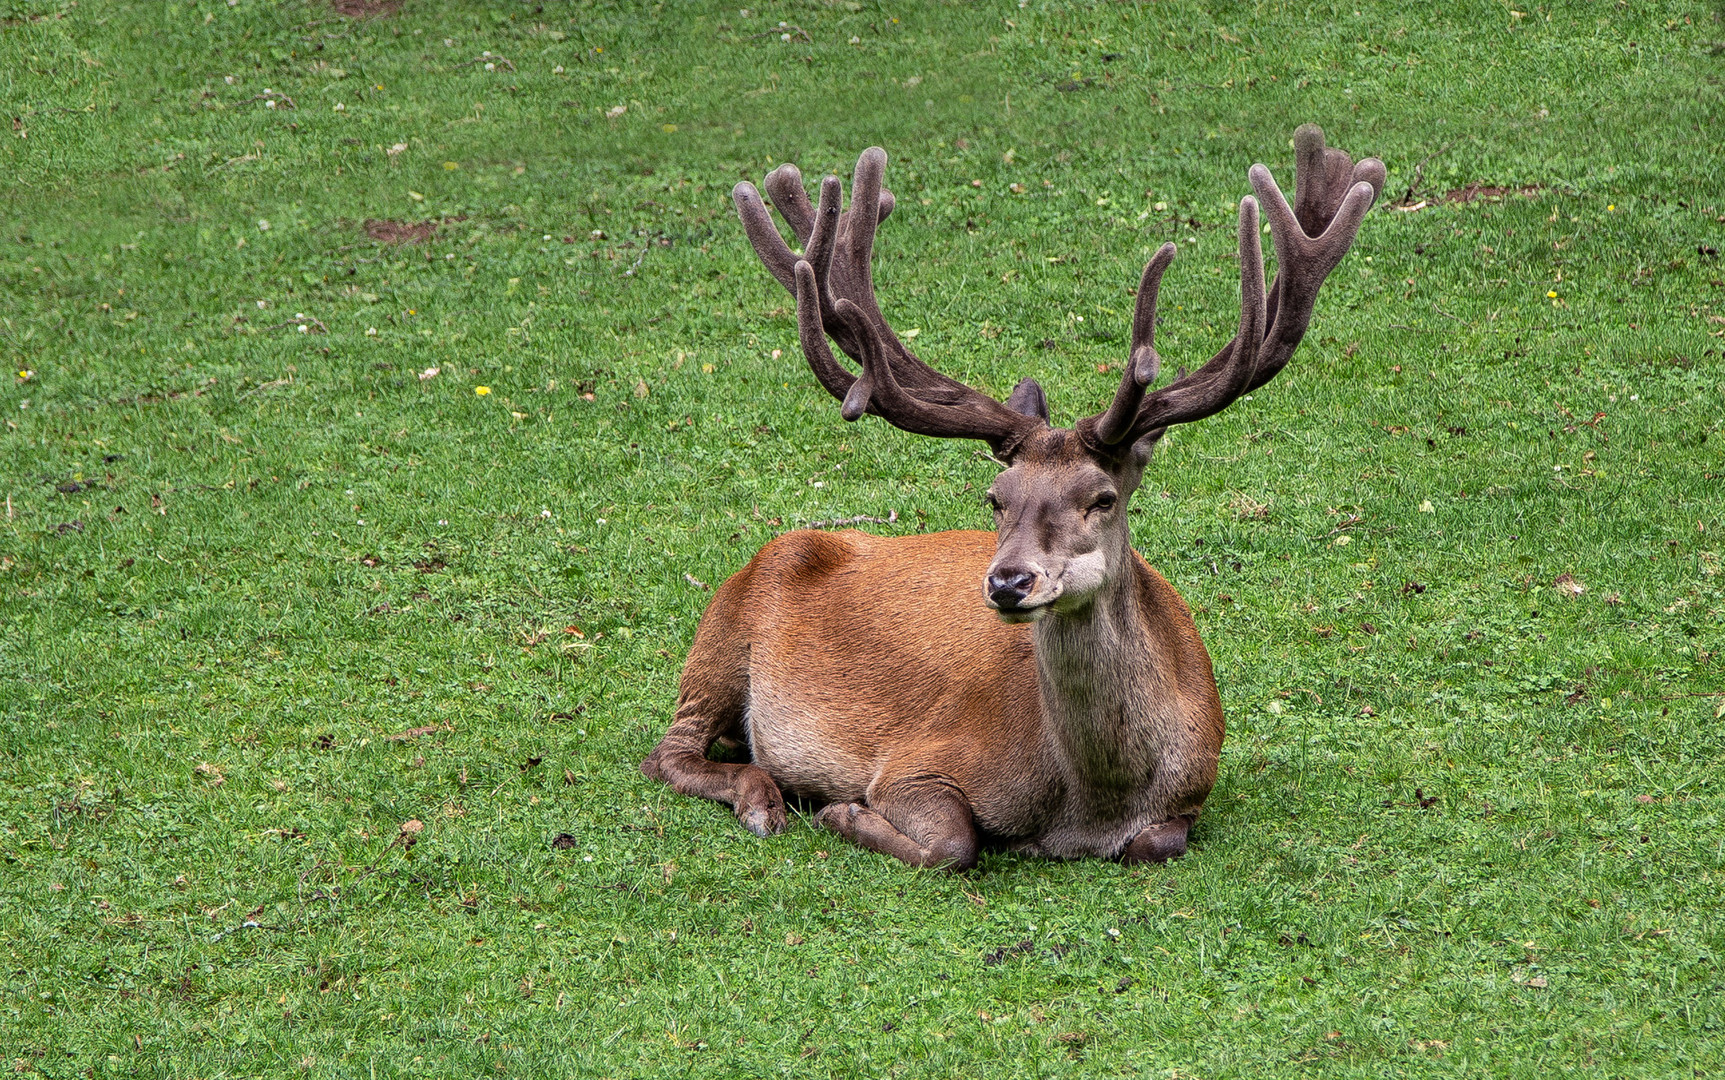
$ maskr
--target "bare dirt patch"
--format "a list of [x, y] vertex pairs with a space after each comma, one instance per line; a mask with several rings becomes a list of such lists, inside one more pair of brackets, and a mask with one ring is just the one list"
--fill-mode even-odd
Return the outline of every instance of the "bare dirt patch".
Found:
[[1476, 183], [1448, 191], [1442, 197], [1442, 201], [1449, 203], [1467, 203], [1478, 200], [1491, 201], [1501, 201], [1511, 196], [1532, 197], [1543, 191], [1543, 185], [1509, 186], [1497, 186], [1481, 185]]
[[376, 219], [369, 219], [364, 222], [364, 230], [367, 236], [381, 243], [395, 245], [426, 242], [435, 238], [438, 222], [430, 220], [415, 223]]
[[403, 0], [331, 0], [331, 8], [339, 15], [352, 18], [378, 18], [391, 16], [397, 13], [403, 4]]

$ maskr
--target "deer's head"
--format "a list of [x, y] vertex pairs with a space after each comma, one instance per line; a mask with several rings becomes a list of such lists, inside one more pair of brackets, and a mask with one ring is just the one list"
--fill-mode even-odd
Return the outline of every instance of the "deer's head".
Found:
[[1046, 427], [1030, 435], [991, 484], [985, 497], [993, 515], [997, 537], [996, 554], [981, 584], [983, 601], [1008, 622], [1032, 621], [1054, 611], [1073, 612], [1083, 609], [1130, 564], [1130, 539], [1126, 515], [1129, 500], [1138, 486], [1149, 448], [1116, 457], [1093, 452], [1070, 430]]
[[[1290, 360], [1311, 318], [1319, 287], [1347, 251], [1386, 178], [1383, 164], [1371, 157], [1354, 164], [1346, 152], [1325, 146], [1322, 130], [1309, 124], [1296, 131], [1296, 206], [1291, 208], [1266, 167], [1254, 164], [1248, 176], [1257, 197], [1245, 196], [1239, 206], [1240, 321], [1237, 335], [1204, 365], [1152, 391], [1162, 364], [1154, 346], [1157, 292], [1176, 247], [1165, 243], [1145, 267], [1136, 300], [1130, 353], [1111, 405], [1068, 428], [1053, 428], [1042, 387], [1026, 378], [1004, 403], [940, 374], [916, 358], [886, 323], [875, 299], [870, 261], [875, 230], [895, 205], [881, 185], [886, 158], [878, 147], [865, 151], [855, 167], [850, 208], [841, 213], [841, 181], [830, 175], [822, 181], [818, 205], [811, 204], [796, 166], [784, 164], [765, 179], [775, 207], [804, 245], [801, 258], [785, 245], [753, 184], [741, 183], [732, 192], [746, 231], [766, 267], [796, 298], [800, 342], [810, 367], [850, 421], [870, 412], [913, 434], [983, 439], [1005, 467], [988, 490], [997, 530], [997, 553], [981, 585], [984, 601], [1010, 622], [1083, 609], [1130, 564], [1128, 506], [1155, 443], [1170, 426], [1207, 418], [1273, 378]], [[1260, 204], [1269, 221], [1279, 272], [1266, 290], [1260, 239]], [[828, 336], [863, 368], [856, 376], [837, 362], [827, 344]]]

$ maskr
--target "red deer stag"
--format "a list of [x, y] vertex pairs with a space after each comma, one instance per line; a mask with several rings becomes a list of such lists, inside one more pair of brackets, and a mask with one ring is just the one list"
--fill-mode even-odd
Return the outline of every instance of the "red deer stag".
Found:
[[[786, 827], [784, 791], [822, 805], [815, 822], [859, 844], [920, 867], [972, 868], [983, 844], [1054, 857], [1105, 856], [1138, 863], [1179, 857], [1216, 777], [1224, 720], [1209, 658], [1181, 596], [1132, 549], [1126, 510], [1156, 442], [1171, 425], [1203, 420], [1271, 380], [1288, 362], [1307, 328], [1321, 284], [1344, 256], [1385, 180], [1384, 164], [1370, 157], [1356, 164], [1310, 124], [1296, 132], [1296, 201], [1291, 209], [1265, 166], [1253, 165], [1237, 223], [1242, 302], [1238, 335], [1203, 366], [1150, 393], [1161, 363], [1153, 343], [1159, 283], [1177, 248], [1166, 243], [1146, 265], [1137, 294], [1129, 359], [1111, 405], [1068, 429], [1052, 428], [1042, 388], [1025, 378], [1004, 403], [938, 373], [916, 358], [881, 316], [872, 284], [871, 253], [877, 225], [895, 205], [881, 185], [886, 154], [872, 147], [857, 162], [849, 211], [841, 213], [841, 182], [828, 175], [813, 206], [793, 165], [778, 167], [764, 185], [804, 248], [800, 257], [785, 244], [752, 184], [737, 184], [733, 197], [753, 247], [774, 277], [795, 295], [800, 344], [815, 375], [851, 421], [868, 412], [916, 435], [984, 440], [1004, 467], [987, 493], [997, 529], [892, 538], [799, 530], [773, 540], [717, 591], [700, 624], [684, 669], [674, 723], [641, 768], [681, 792], [731, 804], [744, 827], [765, 837]], [[1260, 243], [1259, 206], [1268, 217], [1279, 272], [1266, 292]], [[752, 761], [730, 764], [707, 756], [720, 739], [747, 743]], [[835, 362], [827, 336], [862, 366], [859, 377]]]

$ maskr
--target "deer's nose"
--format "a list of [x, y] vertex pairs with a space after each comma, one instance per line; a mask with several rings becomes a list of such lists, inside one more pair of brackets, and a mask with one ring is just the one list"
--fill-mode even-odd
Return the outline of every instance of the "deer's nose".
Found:
[[986, 584], [989, 598], [999, 608], [1018, 608], [1034, 588], [1035, 576], [1031, 571], [1014, 568], [1003, 568], [989, 573], [986, 579]]

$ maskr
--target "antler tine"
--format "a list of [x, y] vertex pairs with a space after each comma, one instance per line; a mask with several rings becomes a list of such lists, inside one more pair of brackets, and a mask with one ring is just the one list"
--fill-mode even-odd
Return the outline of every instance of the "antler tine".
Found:
[[[1295, 133], [1297, 211], [1291, 207], [1265, 165], [1254, 164], [1248, 176], [1258, 199], [1245, 198], [1241, 204], [1242, 315], [1240, 333], [1190, 376], [1181, 373], [1174, 383], [1143, 398], [1130, 425], [1121, 426], [1118, 410], [1132, 399], [1132, 366], [1107, 413], [1081, 424], [1098, 446], [1128, 445], [1166, 427], [1207, 417], [1272, 379], [1290, 360], [1310, 322], [1317, 294], [1328, 275], [1344, 257], [1385, 180], [1383, 163], [1371, 157], [1354, 164], [1346, 152], [1325, 146], [1323, 132], [1316, 125], [1304, 125]], [[1264, 290], [1256, 213], [1260, 203], [1269, 223], [1279, 270], [1267, 294]], [[1250, 208], [1251, 236], [1245, 229]], [[1134, 347], [1139, 339], [1135, 318]]]
[[[1151, 433], [1175, 424], [1201, 420], [1225, 408], [1245, 392], [1255, 373], [1266, 320], [1266, 299], [1259, 228], [1259, 207], [1254, 197], [1246, 196], [1240, 201], [1238, 233], [1241, 270], [1241, 312], [1239, 329], [1234, 339], [1200, 368], [1144, 398], [1128, 425], [1121, 426], [1111, 441], [1102, 437], [1103, 424], [1115, 410], [1080, 422], [1079, 432], [1091, 446], [1118, 451]], [[1126, 391], [1124, 378], [1116, 403]]]
[[[762, 183], [773, 203], [811, 259], [820, 283], [821, 308], [827, 330], [846, 353], [860, 359], [860, 349], [833, 311], [833, 298], [848, 291], [842, 286], [837, 290], [827, 283], [831, 246], [846, 229], [848, 213], [841, 218], [837, 210], [842, 196], [836, 176], [823, 179], [823, 196], [828, 185], [833, 186], [832, 216], [834, 221], [827, 234], [828, 254], [815, 259], [816, 230], [819, 216], [803, 188], [800, 170], [788, 162], [771, 171]], [[785, 289], [795, 297], [797, 290], [794, 268], [799, 256], [791, 250], [775, 227], [757, 188], [745, 180], [733, 188], [733, 199], [748, 237], [760, 260]], [[880, 189], [877, 196], [878, 222], [891, 213], [896, 204], [890, 192]], [[849, 259], [840, 277], [849, 278]]]
[[799, 243], [806, 244], [813, 228], [814, 210], [804, 187], [801, 172], [795, 164], [785, 162], [768, 174], [763, 183], [781, 217], [789, 224]]
[[[970, 393], [960, 404], [946, 404], [917, 398], [898, 381], [893, 364], [885, 352], [883, 338], [871, 331], [866, 313], [847, 298], [839, 298], [836, 311], [863, 345], [864, 380], [873, 384], [867, 408], [903, 431], [936, 437], [977, 438], [989, 442], [997, 455], [1009, 457], [1026, 435], [1045, 424], [1040, 418], [1022, 414], [979, 392], [955, 383]], [[846, 403], [847, 410], [857, 395], [854, 387]]]
[[743, 180], [733, 188], [733, 200], [746, 234], [759, 258], [776, 280], [794, 295], [796, 290], [794, 267], [797, 260], [773, 224], [758, 191], [752, 183]]
[[[979, 398], [998, 404], [973, 389], [943, 375], [919, 360], [901, 341], [881, 313], [876, 296], [872, 274], [872, 250], [879, 222], [894, 205], [891, 195], [881, 187], [887, 158], [881, 147], [869, 147], [859, 157], [853, 176], [850, 208], [844, 216], [832, 273], [826, 280], [828, 291], [822, 302], [835, 304], [839, 297], [850, 299], [864, 316], [864, 325], [880, 342], [882, 355], [889, 361], [895, 382], [917, 397], [940, 404], [967, 405]], [[848, 333], [840, 334], [829, 323], [829, 331], [845, 350], [861, 361], [861, 355], [847, 347], [846, 335], [855, 341], [857, 330], [840, 320], [840, 326]]]
[[1314, 237], [1325, 231], [1349, 191], [1358, 182], [1369, 182], [1376, 193], [1381, 193], [1384, 181], [1383, 163], [1375, 158], [1367, 158], [1355, 165], [1346, 151], [1325, 145], [1324, 132], [1315, 124], [1305, 124], [1296, 131], [1294, 139], [1296, 150], [1296, 216], [1304, 232]]
[[[818, 205], [810, 204], [799, 169], [789, 163], [776, 169], [763, 181], [773, 204], [805, 248], [801, 257], [791, 250], [773, 225], [758, 191], [747, 183], [738, 184], [733, 196], [750, 241], [770, 272], [796, 297], [799, 339], [809, 366], [824, 388], [842, 401], [841, 415], [849, 421], [871, 412], [906, 430], [930, 435], [987, 439], [998, 453], [1009, 453], [1029, 431], [1045, 423], [1041, 415], [1028, 416], [925, 365], [906, 348], [880, 313], [872, 279], [872, 248], [879, 222], [894, 210], [895, 200], [882, 186], [886, 156], [878, 147], [865, 150], [856, 164], [850, 208], [841, 213], [842, 185], [836, 176], [823, 178]], [[827, 343], [828, 338], [864, 366], [859, 378], [838, 363]]]
[[845, 225], [840, 209], [842, 198], [842, 186], [837, 177], [829, 175], [822, 179], [819, 205], [814, 212], [812, 229], [805, 242], [805, 256], [814, 270], [819, 313], [822, 323], [847, 354], [858, 358], [859, 348], [834, 310], [834, 296], [829, 284], [835, 248]]
[[[1316, 297], [1325, 279], [1350, 249], [1365, 216], [1382, 187], [1383, 165], [1376, 159], [1368, 158], [1340, 173], [1348, 185], [1344, 194], [1332, 203], [1301, 204], [1316, 206], [1320, 229], [1315, 236], [1307, 232], [1265, 166], [1254, 165], [1249, 176], [1270, 223], [1279, 266], [1269, 311], [1271, 322], [1256, 375], [1248, 391], [1267, 383], [1286, 365], [1297, 348], [1312, 317]], [[1328, 177], [1312, 177], [1311, 186], [1321, 189]]]
[[[794, 267], [797, 302], [796, 309], [800, 344], [811, 369], [822, 386], [836, 398], [848, 404], [850, 393], [859, 380], [839, 365], [828, 347], [824, 329], [816, 273], [810, 262], [799, 260]], [[847, 420], [857, 416], [846, 415]]]
[[1350, 186], [1351, 158], [1344, 150], [1327, 147], [1322, 129], [1313, 124], [1304, 124], [1294, 134], [1296, 184], [1294, 206], [1296, 216], [1303, 229], [1310, 235], [1319, 235]]
[[879, 202], [879, 211], [877, 222], [884, 221], [895, 210], [896, 200], [891, 193], [883, 188], [880, 193]]
[[859, 156], [852, 178], [851, 210], [848, 219], [845, 253], [850, 262], [849, 269], [860, 292], [875, 309], [874, 313], [878, 318], [878, 306], [874, 304], [874, 292], [871, 261], [873, 244], [879, 221], [879, 201], [886, 159], [885, 151], [878, 147], [870, 147]]
[[[887, 155], [878, 147], [871, 147], [860, 154], [853, 176], [850, 209], [841, 216], [837, 213], [842, 187], [837, 177], [829, 176], [822, 181], [822, 210], [816, 216], [826, 217], [829, 191], [834, 227], [829, 235], [820, 236], [821, 248], [817, 253], [813, 237], [809, 247], [821, 288], [821, 308], [828, 332], [846, 353], [861, 362], [861, 344], [854, 329], [836, 315], [836, 301], [841, 297], [849, 298], [862, 312], [870, 331], [883, 339], [883, 350], [898, 357], [906, 382], [917, 387], [938, 386], [943, 378], [914, 358], [885, 321], [876, 299], [872, 274], [872, 247], [880, 219], [895, 205], [892, 196], [881, 187]], [[859, 411], [866, 401], [854, 404]]]
[[1146, 389], [1155, 379], [1160, 367], [1160, 358], [1154, 347], [1154, 335], [1157, 299], [1161, 277], [1178, 252], [1175, 244], [1166, 242], [1145, 266], [1137, 294], [1129, 359], [1114, 398], [1108, 409], [1096, 422], [1095, 435], [1100, 442], [1111, 446], [1118, 443], [1132, 426]]
[[1256, 199], [1248, 195], [1240, 201], [1238, 227], [1238, 256], [1240, 264], [1241, 302], [1239, 328], [1233, 341], [1203, 366], [1154, 393], [1141, 406], [1132, 429], [1139, 437], [1151, 430], [1203, 419], [1220, 411], [1246, 392], [1257, 367], [1266, 318], [1266, 301], [1260, 233], [1259, 207]]

